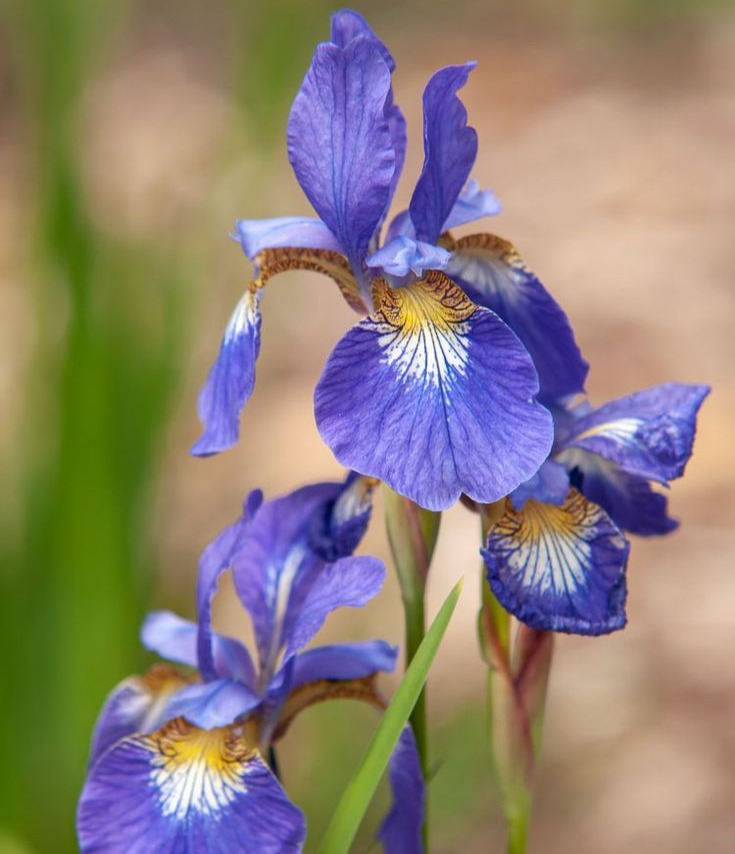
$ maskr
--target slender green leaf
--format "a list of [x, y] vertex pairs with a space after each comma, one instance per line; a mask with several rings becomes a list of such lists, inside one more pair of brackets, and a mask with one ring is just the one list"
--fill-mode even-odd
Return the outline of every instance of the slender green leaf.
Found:
[[428, 676], [429, 671], [455, 608], [462, 588], [460, 579], [445, 601], [425, 636], [404, 676], [370, 743], [359, 769], [347, 787], [338, 805], [319, 849], [320, 854], [347, 854], [396, 745]]

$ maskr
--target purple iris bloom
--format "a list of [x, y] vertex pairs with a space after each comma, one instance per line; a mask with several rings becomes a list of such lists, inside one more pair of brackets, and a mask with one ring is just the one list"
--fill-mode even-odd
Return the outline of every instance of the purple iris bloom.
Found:
[[[197, 624], [163, 611], [150, 614], [143, 625], [142, 644], [166, 659], [194, 669], [180, 671], [169, 665], [157, 664], [144, 676], [127, 679], [108, 696], [94, 731], [89, 772], [79, 804], [78, 834], [81, 851], [125, 854], [256, 851], [265, 854], [295, 854], [302, 850], [306, 821], [262, 758], [286, 731], [295, 716], [311, 704], [330, 698], [359, 698], [381, 709], [386, 705], [376, 686], [376, 674], [393, 670], [398, 650], [381, 640], [305, 648], [334, 609], [345, 606], [360, 607], [378, 593], [386, 570], [377, 558], [352, 554], [365, 532], [370, 515], [373, 481], [352, 474], [345, 483], [319, 483], [263, 504], [258, 490], [249, 495], [241, 517], [210, 544], [201, 557], [197, 590]], [[421, 854], [424, 788], [412, 733], [406, 729], [392, 759], [390, 771], [395, 800], [380, 832], [387, 854]], [[255, 662], [243, 643], [212, 631], [211, 604], [221, 574], [230, 568], [239, 596], [253, 623], [257, 650]]]
[[553, 439], [552, 417], [540, 403], [581, 392], [587, 370], [565, 315], [507, 241], [487, 234], [454, 240], [448, 230], [499, 211], [498, 201], [469, 178], [477, 154], [477, 136], [456, 93], [466, 82], [474, 63], [440, 69], [429, 81], [424, 94], [424, 164], [407, 211], [398, 214], [387, 228], [385, 245], [380, 244], [381, 233], [403, 165], [406, 145], [405, 121], [393, 98], [391, 76], [396, 64], [387, 49], [359, 14], [346, 10], [333, 15], [331, 41], [319, 45], [291, 111], [288, 126], [288, 153], [296, 178], [319, 216], [237, 221], [236, 236], [255, 269], [254, 278], [232, 316], [198, 403], [204, 431], [192, 450], [197, 455], [215, 454], [238, 442], [240, 412], [253, 391], [261, 325], [259, 305], [264, 286], [273, 275], [293, 269], [310, 269], [332, 277], [351, 306], [364, 317], [335, 345], [315, 390], [315, 417], [322, 437], [343, 465], [384, 482], [428, 509], [448, 508], [463, 493], [482, 503], [497, 501], [532, 476], [549, 453]]
[[647, 535], [667, 534], [679, 524], [667, 515], [667, 498], [652, 488], [651, 482], [665, 485], [682, 475], [692, 452], [698, 410], [709, 391], [707, 386], [667, 383], [622, 397], [595, 409], [585, 402], [573, 408], [558, 407], [555, 411], [556, 439], [552, 455], [534, 476], [506, 499], [503, 514], [490, 530], [483, 554], [492, 591], [506, 609], [533, 628], [593, 635], [614, 631], [625, 626], [626, 568], [630, 545], [623, 532]]

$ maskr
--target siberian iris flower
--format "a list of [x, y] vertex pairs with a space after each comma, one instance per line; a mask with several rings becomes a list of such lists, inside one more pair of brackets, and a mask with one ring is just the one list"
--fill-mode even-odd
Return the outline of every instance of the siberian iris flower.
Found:
[[422, 506], [436, 511], [450, 506], [462, 493], [481, 503], [495, 502], [532, 476], [547, 457], [553, 441], [553, 419], [542, 403], [582, 392], [587, 370], [565, 315], [507, 241], [489, 234], [453, 239], [448, 230], [499, 211], [498, 201], [469, 178], [477, 154], [477, 136], [456, 93], [466, 82], [474, 63], [443, 68], [434, 74], [424, 91], [424, 163], [407, 211], [398, 214], [387, 229], [385, 245], [380, 246], [381, 232], [403, 165], [406, 146], [405, 121], [393, 98], [390, 78], [396, 64], [387, 49], [359, 14], [345, 10], [332, 16], [331, 42], [320, 44], [291, 110], [288, 126], [288, 154], [297, 179], [319, 216], [237, 221], [236, 236], [256, 273], [228, 323], [217, 358], [198, 400], [204, 431], [192, 450], [197, 456], [217, 453], [237, 443], [241, 410], [253, 391], [261, 328], [260, 301], [264, 286], [275, 274], [295, 269], [314, 270], [334, 279], [349, 304], [363, 317], [334, 347], [315, 390], [315, 416], [320, 433], [342, 465], [383, 481]]
[[502, 605], [519, 619], [538, 630], [550, 630], [595, 635], [613, 631], [625, 626], [626, 566], [630, 546], [623, 532], [645, 535], [666, 534], [678, 526], [667, 514], [667, 498], [652, 488], [651, 482], [665, 485], [682, 475], [692, 452], [697, 412], [710, 389], [701, 385], [666, 383], [619, 398], [595, 409], [585, 401], [576, 407], [555, 407], [556, 438], [553, 453], [532, 479], [510, 494], [500, 509], [502, 513], [490, 530], [483, 552], [490, 587]]
[[[344, 483], [318, 483], [264, 504], [257, 490], [245, 502], [243, 515], [212, 542], [201, 557], [197, 590], [197, 624], [163, 611], [148, 615], [141, 634], [144, 645], [169, 661], [188, 666], [189, 671], [158, 663], [145, 676], [128, 678], [112, 692], [104, 706], [94, 732], [89, 772], [78, 809], [78, 834], [81, 851], [120, 854], [256, 851], [260, 854], [294, 854], [302, 849], [306, 823], [263, 758], [302, 709], [328, 698], [356, 698], [384, 708], [375, 683], [377, 673], [394, 669], [397, 650], [381, 640], [305, 648], [331, 611], [342, 606], [362, 606], [380, 590], [386, 570], [378, 559], [352, 554], [363, 535], [369, 519], [371, 482], [353, 475]], [[423, 784], [413, 736], [407, 728], [394, 754], [389, 774], [394, 785], [394, 806], [382, 826], [381, 837], [388, 854], [421, 854]], [[212, 631], [211, 605], [220, 574], [230, 568], [241, 601], [253, 622], [258, 662], [239, 641]]]

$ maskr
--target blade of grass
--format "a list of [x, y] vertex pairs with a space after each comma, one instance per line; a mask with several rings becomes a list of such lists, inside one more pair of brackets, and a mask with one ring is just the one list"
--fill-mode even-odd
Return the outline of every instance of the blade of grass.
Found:
[[337, 807], [320, 846], [318, 854], [347, 854], [389, 761], [391, 755], [416, 703], [456, 606], [462, 587], [461, 579], [446, 599], [419, 647], [379, 725], [369, 745], [357, 772], [348, 785]]

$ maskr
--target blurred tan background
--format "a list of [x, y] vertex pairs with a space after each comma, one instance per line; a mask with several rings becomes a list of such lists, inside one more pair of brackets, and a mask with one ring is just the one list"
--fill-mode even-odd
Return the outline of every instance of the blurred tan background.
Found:
[[[463, 97], [481, 141], [474, 177], [499, 195], [505, 212], [479, 225], [511, 239], [568, 312], [591, 370], [588, 388], [593, 403], [671, 379], [712, 384], [688, 474], [671, 489], [671, 508], [683, 528], [665, 540], [634, 540], [629, 575], [629, 628], [603, 640], [559, 637], [549, 699], [544, 753], [530, 845], [534, 852], [685, 854], [735, 852], [735, 573], [733, 564], [735, 376], [735, 8], [727, 4], [571, 3], [458, 3], [357, 3], [397, 57], [396, 98], [409, 120], [409, 152], [396, 210], [406, 203], [421, 163], [421, 90], [432, 71], [443, 64], [480, 60]], [[109, 17], [75, 107], [80, 196], [97, 233], [126, 247], [157, 246], [156, 262], [118, 281], [116, 299], [144, 337], [171, 319], [159, 291], [162, 268], [177, 270], [179, 332], [175, 374], [135, 525], [148, 545], [141, 602], [191, 614], [197, 557], [205, 543], [235, 516], [245, 492], [258, 484], [271, 496], [311, 480], [341, 476], [313, 423], [312, 392], [327, 353], [354, 319], [331, 283], [305, 273], [274, 279], [263, 299], [263, 345], [255, 394], [246, 411], [239, 448], [205, 462], [186, 455], [198, 431], [194, 400], [249, 271], [249, 264], [228, 234], [234, 219], [310, 212], [286, 161], [286, 114], [316, 40], [328, 36], [328, 7], [289, 2], [277, 14], [200, 2], [147, 4]], [[22, 82], [0, 50], [6, 81], [0, 92], [0, 393], [7, 538], [22, 552], [34, 472], [44, 461], [44, 444], [27, 445], [29, 395], [43, 396], [56, 380], [34, 369], [38, 351], [64, 337], [70, 309], [64, 296], [50, 288], [39, 320], [33, 238], [40, 170]], [[485, 760], [483, 734], [484, 677], [474, 645], [479, 563], [476, 519], [457, 507], [445, 514], [429, 591], [433, 610], [459, 575], [467, 576], [464, 597], [432, 676], [429, 693], [437, 774], [430, 793], [437, 851], [500, 852], [502, 836]], [[345, 755], [357, 759], [371, 729], [371, 714], [346, 707], [314, 710], [294, 727], [284, 749], [285, 782], [317, 832], [351, 768], [332, 768]], [[333, 617], [322, 638], [380, 637], [401, 642], [401, 609], [393, 578], [366, 611]], [[61, 851], [53, 843], [38, 841], [10, 821], [7, 851]], [[228, 586], [216, 604], [221, 628], [247, 635]], [[123, 434], [140, 398], [123, 382], [115, 425]], [[379, 504], [365, 549], [387, 558]], [[100, 699], [121, 674], [114, 670], [89, 688]], [[139, 339], [122, 338], [120, 374]], [[53, 426], [57, 403], [42, 406], [44, 424]], [[74, 591], [80, 615], [86, 612], [84, 582]], [[298, 45], [286, 64], [271, 54]], [[16, 698], [21, 718], [35, 700]], [[84, 761], [68, 759], [79, 777]]]

